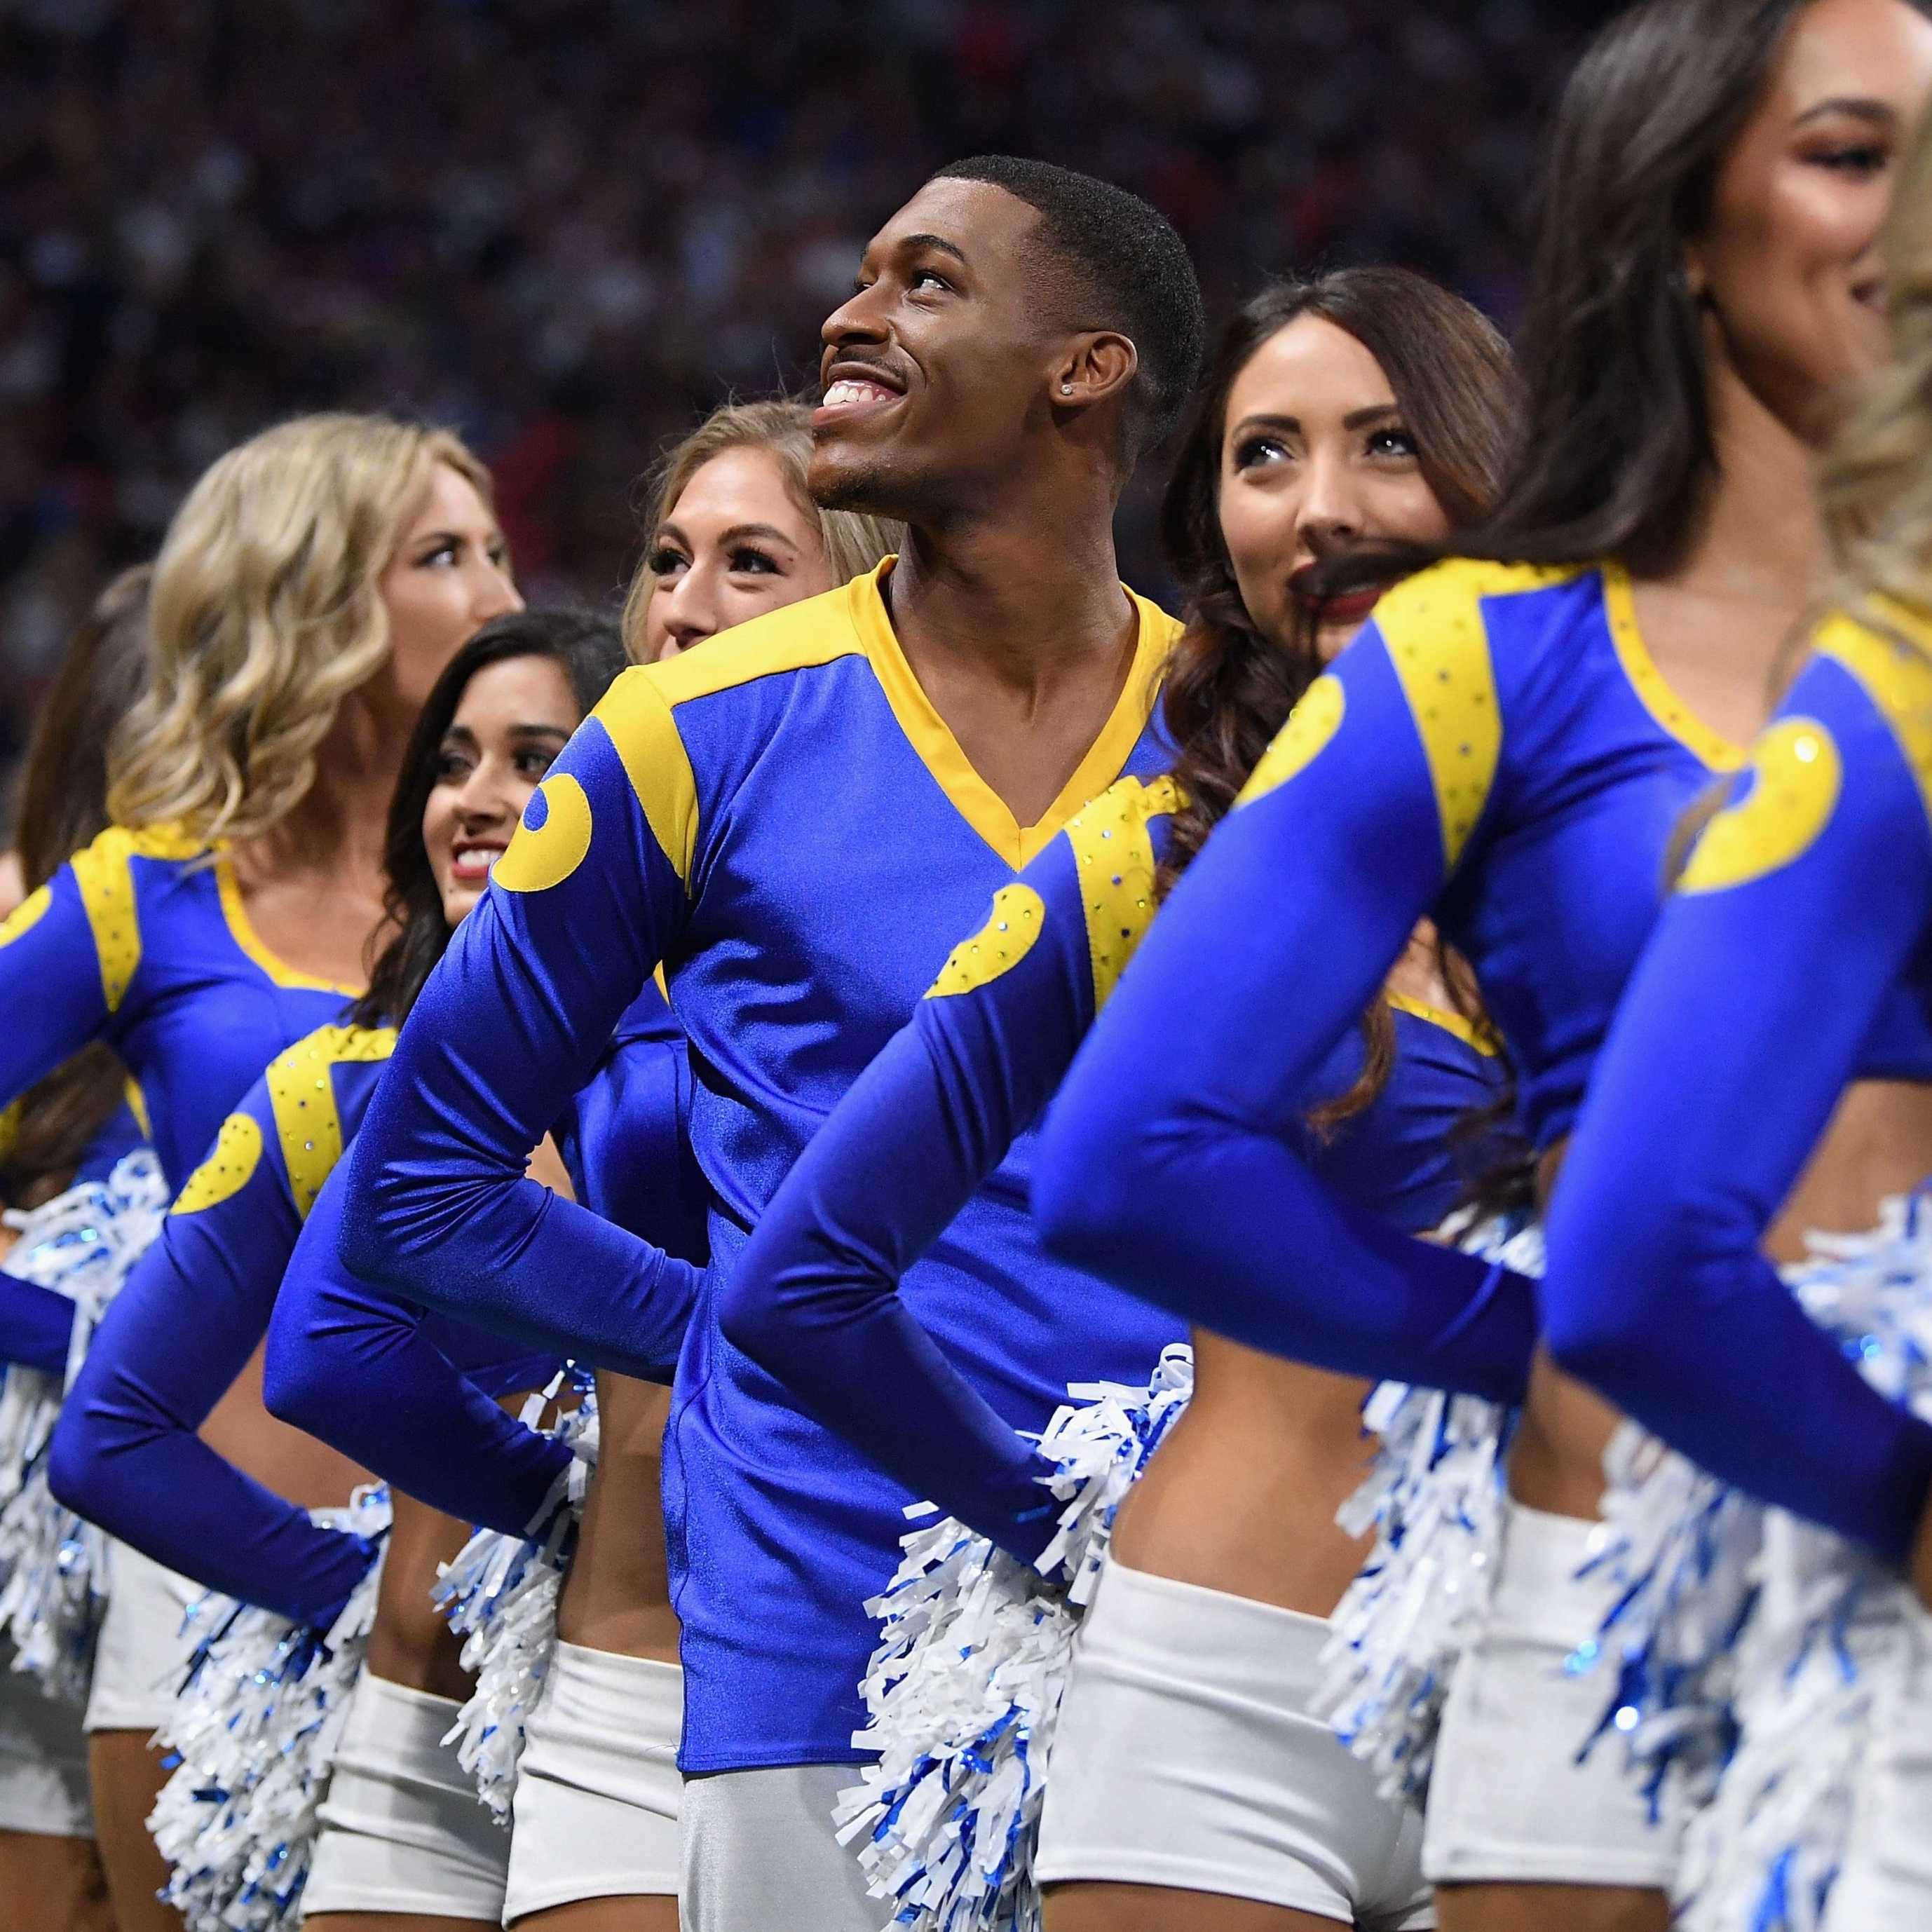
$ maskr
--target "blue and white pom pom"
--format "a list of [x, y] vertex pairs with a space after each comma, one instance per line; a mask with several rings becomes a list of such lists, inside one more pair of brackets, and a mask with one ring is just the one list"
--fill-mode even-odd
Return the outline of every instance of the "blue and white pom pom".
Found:
[[833, 1816], [841, 1843], [854, 1844], [873, 1897], [897, 1902], [892, 1924], [935, 1932], [1039, 1932], [1041, 1905], [1032, 1862], [1052, 1745], [1078, 1622], [1096, 1586], [1118, 1504], [1192, 1395], [1192, 1351], [1170, 1346], [1146, 1388], [1107, 1384], [1075, 1384], [1040, 1441], [1040, 1455], [1056, 1472], [1042, 1480], [1062, 1504], [1056, 1536], [1033, 1569], [950, 1518], [904, 1538], [905, 1558], [888, 1589], [866, 1606], [882, 1620], [881, 1640], [860, 1688], [871, 1720], [854, 1744], [880, 1756], [840, 1797]]
[[[1767, 1510], [1756, 1572], [1759, 1600], [1737, 1646], [1735, 1708], [1739, 1740], [1712, 1803], [1690, 1823], [1678, 1891], [1686, 1932], [1814, 1932], [1844, 1857], [1858, 1770], [1872, 1748], [1874, 1712], [1899, 1692], [1905, 1668], [1908, 1586], [1852, 1544], [1778, 1510]], [[1932, 1198], [1922, 1193], [1886, 1202], [1878, 1228], [1866, 1236], [1808, 1236], [1811, 1258], [1784, 1271], [1794, 1295], [1876, 1389], [1932, 1421]]]
[[[1517, 1412], [1476, 1397], [1385, 1382], [1372, 1393], [1363, 1412], [1365, 1426], [1382, 1439], [1370, 1478], [1336, 1514], [1350, 1536], [1376, 1533], [1373, 1550], [1331, 1616], [1331, 1634], [1322, 1654], [1324, 1674], [1312, 1705], [1353, 1754], [1373, 1769], [1384, 1797], [1425, 1799], [1442, 1711], [1455, 1666], [1486, 1604], [1501, 1544], [1505, 1455]], [[1460, 1248], [1526, 1275], [1540, 1276], [1544, 1263], [1541, 1228], [1514, 1217], [1475, 1222], [1460, 1214], [1442, 1232]]]
[[[326, 1633], [212, 1592], [190, 1609], [188, 1623], [202, 1633], [184, 1684], [156, 1739], [174, 1769], [146, 1822], [158, 1848], [172, 1867], [164, 1898], [184, 1915], [188, 1932], [281, 1932], [297, 1924], [322, 1801], [374, 1616], [382, 1562], [377, 1558]], [[314, 1511], [316, 1521], [375, 1540], [386, 1535], [391, 1516], [386, 1488], [358, 1490], [348, 1509]]]
[[8, 1364], [0, 1394], [0, 1629], [14, 1643], [13, 1668], [38, 1676], [46, 1694], [80, 1702], [88, 1694], [93, 1648], [108, 1587], [104, 1536], [54, 1499], [46, 1481], [46, 1450], [66, 1390], [80, 1367], [95, 1327], [142, 1254], [158, 1235], [170, 1202], [166, 1185], [154, 1153], [144, 1147], [122, 1159], [104, 1182], [83, 1182], [30, 1212], [8, 1211], [4, 1220], [20, 1237], [0, 1264], [0, 1271], [64, 1294], [75, 1305], [64, 1378]]
[[567, 1562], [566, 1542], [580, 1517], [588, 1476], [597, 1459], [598, 1420], [594, 1392], [587, 1377], [568, 1371], [526, 1405], [522, 1420], [536, 1428], [544, 1407], [569, 1386], [581, 1392], [581, 1406], [561, 1414], [552, 1432], [572, 1448], [574, 1460], [560, 1475], [527, 1535], [520, 1538], [488, 1529], [478, 1532], [452, 1562], [441, 1567], [434, 1600], [464, 1644], [460, 1661], [476, 1677], [475, 1688], [443, 1743], [457, 1743], [459, 1763], [476, 1778], [479, 1798], [500, 1825], [508, 1827], [527, 1719], [535, 1708], [555, 1648], [559, 1602]]

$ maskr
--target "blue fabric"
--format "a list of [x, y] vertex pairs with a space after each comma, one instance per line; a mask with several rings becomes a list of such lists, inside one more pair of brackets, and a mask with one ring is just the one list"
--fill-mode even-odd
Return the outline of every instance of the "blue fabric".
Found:
[[170, 1187], [178, 1190], [213, 1139], [221, 1120], [275, 1054], [340, 1014], [352, 989], [324, 985], [273, 962], [249, 931], [225, 859], [166, 832], [134, 833], [110, 827], [0, 926], [0, 1010], [9, 1016], [0, 1034], [0, 1106], [7, 1103], [96, 1038], [112, 1046], [140, 1086], [148, 1109], [153, 1144]]
[[[362, 1276], [513, 1333], [560, 1324], [579, 1356], [634, 1375], [676, 1359], [665, 1461], [665, 1529], [688, 1673], [682, 1766], [689, 1772], [855, 1759], [858, 1681], [874, 1636], [862, 1605], [896, 1568], [908, 1491], [874, 1468], [719, 1334], [715, 1294], [787, 1170], [862, 1070], [911, 1016], [956, 940], [1071, 812], [1127, 770], [1151, 774], [1168, 760], [1148, 719], [1154, 671], [1176, 627], [1145, 605], [1131, 685], [1058, 813], [1035, 839], [1022, 836], [932, 716], [893, 638], [876, 579], [866, 578], [620, 679], [561, 756], [489, 888], [425, 989], [352, 1157], [344, 1255]], [[1178, 1324], [1040, 1255], [1027, 1208], [1032, 1137], [1025, 1134], [901, 1286], [920, 1322], [1010, 1429], [1042, 1426], [1072, 1378], [1143, 1378]], [[618, 1016], [661, 962], [692, 1046], [693, 1150], [711, 1194], [708, 1276], [523, 1180], [520, 1154], [585, 1079]]]
[[72, 1331], [73, 1300], [55, 1291], [20, 1279], [0, 1269], [0, 1361], [14, 1363], [58, 1377], [64, 1377]]
[[[1453, 561], [1399, 586], [1299, 709], [1238, 806], [1182, 880], [1072, 1070], [1048, 1126], [1034, 1203], [1049, 1248], [1209, 1327], [1290, 1356], [1441, 1387], [1476, 1386], [1455, 1362], [1502, 1364], [1524, 1340], [1522, 1286], [1495, 1274], [1473, 1294], [1468, 1258], [1393, 1236], [1344, 1207], [1295, 1152], [1290, 1128], [1300, 1096], [1400, 954], [1418, 920], [1429, 916], [1472, 965], [1520, 1074], [1525, 1129], [1538, 1150], [1566, 1136], [1625, 983], [1658, 914], [1666, 850], [1685, 808], [1743, 754], [1698, 725], [1670, 695], [1643, 653], [1620, 572], [1542, 572]], [[1906, 1058], [1932, 1061], [1924, 1038], [1899, 1042]]]
[[[1789, 862], [1728, 886], [1674, 896], [1635, 976], [1598, 1070], [1550, 1213], [1546, 1301], [1549, 1342], [1558, 1360], [1712, 1472], [1900, 1562], [1906, 1557], [1932, 1484], [1932, 1430], [1875, 1391], [1794, 1300], [1758, 1247], [1852, 1078], [1878, 1061], [1912, 1078], [1908, 1043], [1932, 999], [1932, 845], [1923, 784], [1886, 716], [1844, 663], [1815, 658], [1779, 706], [1778, 719], [1811, 721], [1835, 741], [1843, 770], [1836, 806], [1812, 842]], [[1746, 776], [1734, 799], [1746, 811], [1755, 788], [1778, 779]]]
[[[362, 1538], [314, 1525], [307, 1514], [232, 1466], [195, 1433], [248, 1361], [264, 1333], [282, 1274], [302, 1229], [302, 1209], [287, 1165], [295, 1106], [316, 1104], [312, 1091], [293, 1098], [294, 1082], [284, 1083], [281, 1116], [267, 1074], [246, 1095], [210, 1157], [170, 1213], [160, 1237], [137, 1264], [96, 1333], [51, 1440], [49, 1479], [56, 1497], [88, 1520], [200, 1583], [304, 1622], [326, 1625], [340, 1609], [371, 1557]], [[319, 1036], [322, 1078], [341, 1130], [352, 1132], [382, 1070], [382, 1061], [340, 1058], [344, 1043], [376, 1038], [358, 1030], [327, 1028]], [[302, 1042], [304, 1088], [316, 1075]]]
[[[815, 1135], [766, 1210], [720, 1302], [724, 1336], [796, 1393], [813, 1412], [899, 1481], [1030, 1562], [1058, 1529], [1037, 1455], [977, 1391], [898, 1292], [901, 1279], [939, 1238], [1048, 1102], [1102, 1000], [1078, 857], [1064, 833], [1021, 874], [1040, 902], [1036, 936], [1025, 912], [996, 907], [981, 937], [1022, 923], [1030, 937], [1016, 960], [976, 984], [952, 989], [944, 977]], [[1359, 1204], [1411, 1231], [1434, 1226], [1454, 1204], [1460, 1182], [1446, 1136], [1462, 1116], [1495, 1100], [1501, 1083], [1496, 1061], [1442, 1027], [1405, 1012], [1396, 1017], [1400, 1049], [1394, 1076], [1372, 1107], [1319, 1139], [1298, 1119], [1291, 1129], [1301, 1155]], [[1148, 880], [1166, 850], [1169, 821], [1160, 796], [1130, 780], [1108, 795], [1108, 867], [1127, 864]], [[1310, 1104], [1347, 1091], [1362, 1070], [1361, 1038], [1352, 1028], [1311, 1085]], [[1110, 975], [1144, 932], [1153, 899], [1141, 893], [1108, 934]], [[1137, 866], [1120, 854], [1138, 844]]]

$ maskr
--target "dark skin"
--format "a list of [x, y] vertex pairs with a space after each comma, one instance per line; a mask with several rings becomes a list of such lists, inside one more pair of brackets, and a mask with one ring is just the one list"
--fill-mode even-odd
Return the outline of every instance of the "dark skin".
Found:
[[1054, 272], [1036, 211], [1003, 189], [980, 182], [930, 182], [880, 232], [866, 250], [854, 294], [824, 324], [821, 370], [828, 402], [814, 414], [811, 489], [820, 502], [904, 519], [909, 537], [887, 590], [892, 626], [914, 675], [972, 766], [1026, 827], [1044, 818], [1099, 734], [1124, 688], [1138, 639], [1136, 614], [1118, 582], [1112, 514], [1127, 469], [1127, 410], [1138, 356], [1120, 332], [1067, 326], [1078, 310]]

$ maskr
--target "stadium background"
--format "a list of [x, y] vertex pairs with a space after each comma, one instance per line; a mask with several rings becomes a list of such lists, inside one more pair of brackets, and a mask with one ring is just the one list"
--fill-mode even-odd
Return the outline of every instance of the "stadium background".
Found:
[[[936, 164], [987, 149], [1027, 152], [1106, 176], [1156, 202], [1188, 240], [1216, 317], [1271, 273], [1359, 260], [1403, 262], [1449, 281], [1509, 326], [1520, 302], [1528, 202], [1550, 104], [1600, 5], [1527, 0], [0, 0], [0, 796], [74, 620], [111, 569], [152, 553], [184, 487], [220, 452], [278, 416], [316, 406], [384, 407], [458, 424], [492, 464], [520, 579], [532, 601], [614, 601], [637, 554], [638, 482], [662, 444], [712, 400], [808, 378], [819, 322], [848, 285], [865, 236]], [[1159, 469], [1150, 464], [1122, 506], [1125, 572], [1156, 596], [1165, 586], [1151, 527]]]

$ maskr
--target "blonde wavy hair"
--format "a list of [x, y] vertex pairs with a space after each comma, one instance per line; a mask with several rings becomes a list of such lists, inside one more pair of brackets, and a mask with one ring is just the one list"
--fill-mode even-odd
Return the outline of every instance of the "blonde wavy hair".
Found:
[[1892, 341], [1891, 356], [1831, 446], [1823, 466], [1820, 494], [1837, 572], [1832, 602], [1897, 634], [1873, 601], [1889, 598], [1916, 615], [1932, 621], [1932, 120], [1922, 125], [1903, 169], [1886, 236], [1886, 303]]
[[664, 454], [650, 474], [648, 509], [644, 524], [646, 545], [629, 586], [620, 622], [626, 652], [634, 664], [649, 662], [645, 627], [656, 583], [650, 560], [657, 533], [698, 471], [718, 454], [742, 447], [768, 450], [776, 458], [789, 492], [800, 509], [816, 519], [835, 579], [840, 585], [875, 567], [886, 556], [897, 553], [903, 538], [903, 525], [868, 514], [822, 509], [813, 502], [806, 481], [813, 447], [808, 405], [782, 398], [721, 406]]
[[202, 476], [173, 518], [155, 563], [148, 610], [154, 653], [152, 686], [121, 728], [111, 757], [108, 808], [116, 822], [130, 827], [174, 823], [209, 842], [258, 838], [282, 820], [314, 783], [316, 751], [333, 725], [341, 700], [380, 669], [390, 649], [388, 615], [377, 586], [439, 462], [459, 472], [490, 502], [489, 472], [457, 435], [375, 416], [327, 413], [299, 418], [269, 429], [222, 456]]

